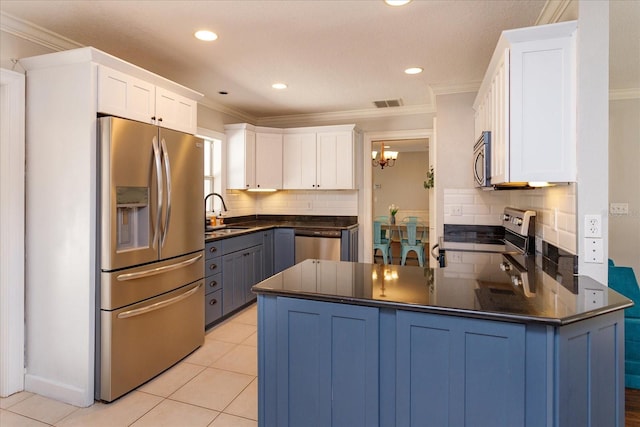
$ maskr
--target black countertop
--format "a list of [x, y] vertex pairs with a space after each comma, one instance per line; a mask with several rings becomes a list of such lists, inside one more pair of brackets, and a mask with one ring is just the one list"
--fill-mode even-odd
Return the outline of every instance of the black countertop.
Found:
[[350, 304], [416, 311], [521, 323], [538, 323], [557, 326], [564, 325], [625, 308], [633, 305], [630, 300], [590, 278], [585, 276], [577, 276], [578, 292], [572, 293], [541, 270], [536, 269], [536, 289], [535, 296], [526, 297], [521, 290], [508, 284], [463, 277], [448, 272], [446, 268], [433, 269], [414, 266], [385, 265], [317, 260], [306, 260], [255, 285], [252, 289], [255, 293]]
[[[358, 227], [357, 217], [351, 216], [314, 216], [310, 215], [306, 216], [294, 215], [252, 215], [249, 216], [226, 218], [224, 226], [209, 231], [205, 233], [205, 241], [208, 242], [269, 229], [276, 228], [311, 229], [342, 230], [352, 229]], [[224, 233], [219, 231], [227, 227], [234, 230], [232, 233]]]

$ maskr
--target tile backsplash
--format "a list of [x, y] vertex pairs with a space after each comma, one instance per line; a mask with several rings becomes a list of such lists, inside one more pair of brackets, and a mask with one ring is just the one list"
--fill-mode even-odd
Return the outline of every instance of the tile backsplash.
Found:
[[324, 190], [322, 191], [279, 191], [271, 193], [251, 193], [243, 191], [227, 191], [227, 204], [229, 208], [229, 215], [236, 216], [259, 214], [282, 215], [321, 215], [358, 216], [358, 192], [354, 190], [340, 190], [332, 191]]
[[526, 190], [486, 191], [475, 189], [444, 189], [444, 224], [453, 224], [501, 225], [501, 213], [506, 206], [537, 211], [536, 228], [536, 236], [539, 238], [571, 253], [576, 255], [577, 247], [576, 208], [576, 195], [575, 184]]

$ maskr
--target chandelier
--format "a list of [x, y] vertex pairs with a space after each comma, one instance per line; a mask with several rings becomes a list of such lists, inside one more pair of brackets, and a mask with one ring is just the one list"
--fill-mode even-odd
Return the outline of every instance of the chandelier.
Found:
[[385, 167], [394, 167], [395, 163], [398, 156], [398, 151], [386, 151], [385, 153], [384, 147], [385, 149], [384, 142], [381, 142], [380, 156], [377, 158], [378, 151], [372, 151], [372, 163], [373, 167], [380, 166], [382, 170]]

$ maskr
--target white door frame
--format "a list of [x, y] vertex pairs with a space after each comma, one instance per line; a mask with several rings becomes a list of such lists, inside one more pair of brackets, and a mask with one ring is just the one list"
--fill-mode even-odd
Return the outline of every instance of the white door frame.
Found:
[[[372, 163], [371, 158], [372, 142], [382, 140], [388, 141], [410, 139], [429, 139], [431, 145], [434, 133], [433, 129], [417, 129], [413, 130], [391, 131], [376, 131], [364, 133], [362, 158], [363, 164], [363, 176], [361, 196], [361, 207], [358, 220], [360, 225], [359, 230], [362, 236], [361, 242], [363, 246], [359, 251], [361, 255], [361, 262], [368, 263], [373, 262], [373, 253], [372, 248], [373, 242], [372, 235], [373, 231], [372, 200]], [[430, 211], [435, 207], [429, 206]]]
[[25, 194], [25, 75], [0, 68], [0, 109], [2, 113], [0, 120], [0, 269], [0, 361], [0, 396], [5, 397], [24, 389], [24, 291], [24, 280]]

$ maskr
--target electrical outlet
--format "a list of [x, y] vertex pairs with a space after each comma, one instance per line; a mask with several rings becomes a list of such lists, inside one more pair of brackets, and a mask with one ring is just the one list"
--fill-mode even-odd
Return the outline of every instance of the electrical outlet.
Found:
[[589, 310], [593, 309], [600, 308], [604, 305], [604, 291], [595, 289], [586, 289], [584, 293], [584, 297], [585, 309]]
[[584, 246], [585, 250], [585, 263], [604, 263], [604, 255], [603, 240], [600, 238], [585, 238]]
[[613, 215], [628, 215], [629, 213], [629, 207], [628, 203], [611, 203], [610, 206], [610, 213]]
[[462, 263], [462, 255], [460, 252], [454, 251], [450, 251], [446, 256], [447, 260], [454, 263]]
[[597, 238], [602, 238], [602, 220], [601, 215], [585, 215], [584, 220], [584, 226], [585, 228], [584, 233], [584, 237]]
[[461, 216], [462, 214], [462, 207], [461, 205], [451, 206], [451, 215], [454, 216]]

